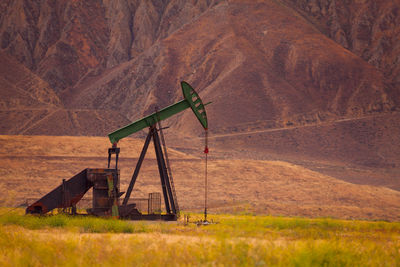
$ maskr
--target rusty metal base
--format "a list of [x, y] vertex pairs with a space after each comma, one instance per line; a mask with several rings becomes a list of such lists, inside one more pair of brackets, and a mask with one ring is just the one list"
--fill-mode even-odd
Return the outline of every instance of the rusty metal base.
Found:
[[126, 205], [122, 205], [118, 207], [119, 213], [121, 219], [132, 220], [161, 220], [170, 221], [177, 220], [177, 216], [174, 214], [143, 214], [138, 211], [135, 204], [130, 204]]
[[140, 214], [136, 215], [131, 215], [127, 217], [121, 217], [121, 219], [130, 220], [151, 220], [155, 221], [159, 220], [166, 221], [175, 221], [177, 220], [177, 216], [174, 214]]
[[[172, 221], [176, 221], [178, 217], [174, 214], [144, 214], [140, 213], [135, 204], [129, 204], [124, 206], [125, 205], [118, 206], [119, 216], [120, 219], [127, 220], [155, 220]], [[111, 210], [105, 210], [107, 211], [95, 209], [87, 209], [88, 215], [96, 216], [101, 217], [111, 217]]]

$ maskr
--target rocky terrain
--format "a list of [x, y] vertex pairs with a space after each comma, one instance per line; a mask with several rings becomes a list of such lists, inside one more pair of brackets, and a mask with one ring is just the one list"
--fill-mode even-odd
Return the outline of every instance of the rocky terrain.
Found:
[[[298, 124], [340, 116], [357, 116], [370, 113], [396, 110], [398, 100], [396, 84], [399, 52], [397, 13], [398, 5], [394, 2], [390, 4], [378, 4], [378, 10], [368, 2], [349, 7], [334, 1], [306, 1], [290, 4], [276, 1], [84, 1], [30, 2], [22, 1], [3, 1], [1, 8], [1, 50], [11, 56], [49, 84], [64, 105], [70, 109], [87, 108], [118, 111], [131, 120], [153, 110], [155, 105], [162, 106], [181, 98], [178, 86], [179, 80], [187, 80], [202, 92], [203, 97], [215, 101], [210, 113], [217, 114], [211, 117], [215, 129], [263, 120], [270, 120], [272, 127]], [[234, 121], [228, 121], [222, 112], [228, 110]], [[360, 25], [365, 21], [369, 23], [363, 33]], [[347, 33], [342, 39], [338, 39], [342, 32]], [[381, 43], [390, 38], [386, 47]], [[368, 21], [359, 17], [372, 17]], [[104, 134], [93, 130], [91, 134]]]
[[[399, 1], [393, 1], [285, 0], [190, 0], [141, 1], [137, 0], [49, 1], [2, 0], [0, 4], [0, 104], [0, 134], [49, 135], [77, 135], [102, 136], [153, 111], [182, 99], [179, 83], [182, 79], [193, 85], [204, 101], [214, 102], [207, 107], [210, 129], [210, 147], [215, 148], [215, 157], [237, 159], [278, 160], [291, 162], [350, 183], [386, 186], [396, 190], [400, 188], [400, 152], [399, 132], [400, 76]], [[190, 111], [185, 111], [164, 122], [171, 127], [167, 132], [167, 137], [173, 147], [182, 151], [188, 151], [201, 146], [203, 131]]]
[[313, 0], [303, 0], [301, 1], [286, 1], [286, 3], [295, 8], [311, 22], [318, 27], [319, 30], [345, 48], [348, 49], [381, 71], [387, 80], [388, 83], [392, 85], [392, 93], [398, 97], [400, 82], [400, 42], [398, 36], [400, 33], [400, 10], [399, 1], [355, 1]]

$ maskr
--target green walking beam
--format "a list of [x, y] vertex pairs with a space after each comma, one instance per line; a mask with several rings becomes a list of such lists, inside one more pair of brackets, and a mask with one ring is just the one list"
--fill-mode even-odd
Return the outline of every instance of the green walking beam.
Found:
[[182, 80], [181, 84], [184, 100], [183, 100], [152, 114], [136, 121], [128, 125], [113, 132], [108, 135], [111, 143], [114, 145], [121, 139], [126, 137], [143, 129], [154, 125], [158, 122], [166, 119], [190, 107], [205, 130], [208, 128], [208, 125], [206, 113], [204, 106], [205, 106], [199, 96], [195, 91], [189, 84]]

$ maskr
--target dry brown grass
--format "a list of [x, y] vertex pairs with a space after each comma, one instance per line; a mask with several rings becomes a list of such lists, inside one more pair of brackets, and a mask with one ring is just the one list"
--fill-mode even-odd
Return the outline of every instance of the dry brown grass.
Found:
[[[223, 212], [256, 213], [280, 215], [311, 216], [311, 217], [328, 216], [343, 218], [356, 218], [400, 220], [400, 192], [381, 187], [351, 184], [290, 163], [279, 161], [233, 160], [216, 159], [211, 152], [209, 164], [209, 202], [211, 212]], [[107, 138], [95, 137], [60, 137], [38, 136], [0, 136], [0, 188], [10, 197], [6, 200], [8, 205], [21, 203], [27, 199], [31, 202], [59, 185], [63, 178], [67, 179], [85, 168], [105, 168], [107, 163], [107, 149], [109, 145]], [[203, 209], [204, 193], [204, 163], [201, 152], [193, 156], [169, 149], [175, 185], [179, 203], [183, 210], [199, 210]], [[161, 191], [157, 168], [152, 147], [150, 147], [148, 156], [144, 163], [133, 193], [133, 197], [145, 197], [148, 193]], [[125, 139], [120, 143], [121, 151], [121, 191], [126, 189], [143, 144], [143, 140]]]

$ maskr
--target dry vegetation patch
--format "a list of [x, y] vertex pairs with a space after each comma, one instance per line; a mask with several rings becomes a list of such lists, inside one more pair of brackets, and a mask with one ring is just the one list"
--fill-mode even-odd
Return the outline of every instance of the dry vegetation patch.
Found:
[[[75, 218], [57, 215], [48, 217], [38, 217], [21, 215], [23, 209], [5, 214], [3, 208], [0, 220], [0, 265], [5, 266], [25, 265], [36, 266], [46, 265], [57, 266], [93, 265], [116, 266], [151, 266], [170, 265], [174, 266], [201, 265], [260, 266], [317, 266], [321, 265], [336, 266], [395, 266], [400, 260], [400, 223], [356, 221], [337, 220], [324, 218], [316, 219], [263, 216], [235, 215], [211, 215], [211, 218], [220, 223], [201, 227], [192, 224], [156, 222], [133, 222], [85, 217]], [[189, 214], [193, 220], [201, 219], [201, 214]], [[95, 228], [101, 233], [92, 233]]]
[[[400, 220], [400, 192], [383, 187], [352, 184], [291, 163], [280, 161], [217, 159], [211, 151], [208, 168], [209, 186], [209, 201], [210, 209], [216, 212], [226, 212], [318, 217], [323, 216], [342, 218], [358, 218], [396, 220]], [[67, 179], [86, 168], [106, 168], [109, 143], [106, 137], [63, 137], [41, 136], [0, 136], [0, 191], [4, 192], [1, 198], [2, 204], [12, 206], [26, 202], [31, 203], [59, 185], [63, 179]], [[204, 161], [201, 153], [190, 155], [169, 148], [170, 158], [178, 200], [181, 208], [185, 210], [199, 211], [203, 209], [204, 193]], [[161, 191], [158, 171], [152, 146], [151, 146], [136, 183], [132, 196], [136, 198], [147, 197], [148, 193]], [[119, 166], [121, 170], [121, 192], [126, 190], [143, 144], [143, 140], [127, 138], [120, 143], [121, 153]], [[90, 193], [85, 197], [90, 197]]]

